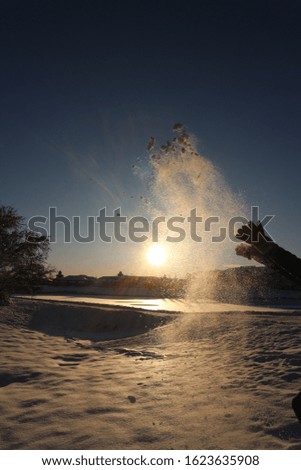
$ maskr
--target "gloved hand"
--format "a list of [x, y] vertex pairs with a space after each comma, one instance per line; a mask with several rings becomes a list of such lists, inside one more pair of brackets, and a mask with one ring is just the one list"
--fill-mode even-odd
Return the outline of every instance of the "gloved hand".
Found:
[[268, 242], [272, 242], [272, 239], [266, 235], [263, 228], [261, 223], [259, 221], [256, 225], [254, 222], [250, 221], [247, 225], [244, 225], [237, 231], [236, 238], [249, 244], [255, 246], [259, 248], [264, 245]]

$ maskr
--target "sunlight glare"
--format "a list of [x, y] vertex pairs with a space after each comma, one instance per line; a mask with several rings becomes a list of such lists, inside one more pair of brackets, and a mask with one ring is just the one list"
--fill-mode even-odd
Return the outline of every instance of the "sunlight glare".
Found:
[[147, 258], [149, 263], [158, 266], [163, 265], [166, 259], [166, 252], [164, 248], [162, 246], [154, 244], [155, 245], [150, 246], [147, 252]]

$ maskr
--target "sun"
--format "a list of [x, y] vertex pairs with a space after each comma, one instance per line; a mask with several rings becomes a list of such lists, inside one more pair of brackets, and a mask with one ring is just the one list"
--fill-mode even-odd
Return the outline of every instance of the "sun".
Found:
[[146, 256], [149, 263], [155, 265], [159, 266], [163, 265], [166, 259], [166, 253], [165, 249], [161, 246], [156, 244], [153, 244], [148, 248]]

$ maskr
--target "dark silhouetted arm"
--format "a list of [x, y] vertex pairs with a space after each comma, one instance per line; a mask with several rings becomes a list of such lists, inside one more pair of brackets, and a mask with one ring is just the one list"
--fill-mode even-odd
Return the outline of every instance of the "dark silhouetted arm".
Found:
[[264, 265], [301, 284], [301, 259], [288, 251], [282, 248], [271, 240], [264, 232], [260, 223], [256, 224], [249, 222], [249, 224], [239, 229], [236, 237], [245, 242], [239, 245], [236, 249], [237, 255], [252, 259]]

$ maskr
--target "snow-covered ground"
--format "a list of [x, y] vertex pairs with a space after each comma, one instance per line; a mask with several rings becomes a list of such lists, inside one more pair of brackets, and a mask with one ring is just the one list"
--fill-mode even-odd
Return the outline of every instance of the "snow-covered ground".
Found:
[[165, 312], [150, 310], [150, 306], [143, 305], [146, 309], [133, 308], [129, 305], [90, 305], [78, 303], [24, 300], [16, 299], [11, 307], [0, 309], [0, 325], [1, 335], [0, 410], [1, 414], [0, 449], [301, 449], [301, 426], [291, 408], [291, 400], [301, 387], [301, 311], [292, 309], [275, 309], [238, 306], [226, 309], [202, 304], [198, 312], [172, 313], [172, 309], [164, 308]]

